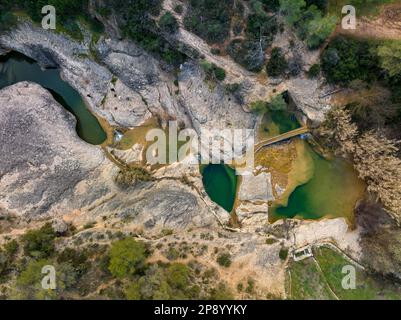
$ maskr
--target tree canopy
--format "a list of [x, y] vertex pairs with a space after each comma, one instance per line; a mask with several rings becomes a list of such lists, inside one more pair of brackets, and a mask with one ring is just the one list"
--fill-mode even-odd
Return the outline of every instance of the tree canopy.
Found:
[[110, 257], [109, 269], [113, 276], [120, 278], [123, 278], [135, 274], [139, 270], [141, 270], [144, 266], [145, 261], [146, 257], [146, 249], [144, 244], [135, 240], [131, 238], [125, 238], [125, 239], [114, 242], [111, 247], [109, 255]]

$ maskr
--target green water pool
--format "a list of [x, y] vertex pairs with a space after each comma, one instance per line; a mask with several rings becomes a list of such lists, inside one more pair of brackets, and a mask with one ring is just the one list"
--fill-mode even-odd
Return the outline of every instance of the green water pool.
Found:
[[[325, 159], [319, 155], [306, 140], [295, 138], [295, 144], [297, 152], [295, 172], [290, 172], [288, 178], [293, 182], [293, 186], [288, 193], [270, 206], [269, 211], [269, 220], [274, 221], [285, 218], [316, 219], [324, 217], [345, 217], [348, 221], [353, 222], [355, 204], [363, 197], [365, 190], [365, 184], [359, 178], [352, 165], [341, 158]], [[237, 186], [237, 179], [234, 169], [222, 164], [201, 166], [201, 170], [205, 189], [211, 199], [231, 213], [235, 201]], [[277, 135], [295, 129], [300, 126], [295, 117], [289, 112], [272, 112], [264, 116], [263, 125], [264, 129], [262, 134], [266, 137]]]
[[338, 158], [330, 160], [325, 159], [315, 152], [307, 142], [303, 142], [305, 146], [303, 155], [306, 159], [310, 177], [307, 182], [295, 188], [288, 198], [287, 205], [273, 205], [269, 213], [273, 220], [296, 217], [306, 219], [318, 219], [324, 217], [345, 217], [352, 222], [355, 205], [363, 196], [365, 189], [365, 184], [359, 179], [357, 174], [352, 165], [346, 161]]
[[233, 169], [227, 165], [221, 164], [210, 164], [208, 165], [202, 165], [200, 169], [203, 177], [203, 182], [205, 190], [211, 199], [213, 201], [225, 209], [226, 211], [231, 212], [233, 208], [235, 200], [237, 185], [237, 177], [234, 169]]
[[87, 108], [79, 93], [68, 84], [60, 78], [59, 70], [55, 69], [48, 69], [42, 70], [38, 64], [34, 61], [21, 54], [14, 52], [0, 58], [0, 89], [18, 82], [25, 81], [29, 81], [37, 83], [50, 91], [55, 99], [76, 117], [77, 121], [76, 129], [80, 138], [91, 144], [97, 145], [102, 143], [106, 140], [107, 136], [105, 132], [102, 128], [97, 119]]

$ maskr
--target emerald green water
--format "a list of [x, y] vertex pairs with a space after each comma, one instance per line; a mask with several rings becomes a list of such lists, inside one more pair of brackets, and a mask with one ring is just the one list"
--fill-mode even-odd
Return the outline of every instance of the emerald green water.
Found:
[[12, 53], [0, 58], [0, 89], [18, 82], [25, 81], [29, 81], [37, 83], [47, 89], [53, 94], [54, 98], [76, 117], [77, 121], [76, 129], [80, 138], [89, 143], [95, 145], [103, 143], [106, 139], [106, 134], [99, 123], [97, 119], [87, 108], [79, 93], [69, 85], [61, 79], [59, 70], [55, 69], [50, 69], [42, 70], [36, 62], [18, 53]]
[[226, 211], [231, 212], [235, 201], [237, 182], [237, 177], [235, 173], [235, 170], [228, 166], [223, 164], [211, 164], [207, 165], [201, 166], [201, 171], [203, 178], [203, 182], [205, 190], [211, 199], [213, 201], [225, 209]]
[[297, 187], [290, 195], [287, 206], [272, 206], [270, 213], [274, 221], [280, 218], [290, 218], [297, 217], [305, 219], [318, 219], [325, 216], [330, 217], [346, 217], [349, 221], [353, 221], [353, 213], [357, 201], [362, 198], [365, 189], [365, 185], [358, 177], [351, 164], [341, 159], [336, 158], [332, 160], [327, 160], [318, 155], [307, 142], [302, 142], [306, 144], [304, 156], [309, 158], [308, 164], [312, 174], [308, 182]]

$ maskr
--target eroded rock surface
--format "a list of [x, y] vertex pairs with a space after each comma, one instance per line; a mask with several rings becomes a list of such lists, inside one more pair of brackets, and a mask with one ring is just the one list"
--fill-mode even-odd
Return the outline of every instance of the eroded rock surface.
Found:
[[74, 117], [55, 101], [49, 92], [38, 85], [27, 82], [21, 82], [0, 91], [0, 179], [0, 205], [3, 214], [23, 216], [25, 220], [49, 217], [62, 217], [66, 220], [82, 224], [96, 220], [101, 217], [115, 218], [119, 221], [127, 221], [138, 227], [142, 227], [159, 232], [163, 228], [173, 228], [178, 230], [193, 226], [213, 226], [217, 224], [216, 218], [196, 191], [176, 180], [159, 180], [151, 182], [138, 182], [130, 187], [122, 188], [116, 185], [113, 179], [119, 168], [105, 157], [101, 148], [84, 143], [76, 134]]

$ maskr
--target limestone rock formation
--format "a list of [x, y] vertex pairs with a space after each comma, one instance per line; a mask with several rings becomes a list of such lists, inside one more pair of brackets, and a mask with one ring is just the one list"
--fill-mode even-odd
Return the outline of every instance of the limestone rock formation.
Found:
[[162, 178], [152, 182], [139, 182], [124, 189], [116, 185], [113, 179], [119, 168], [104, 156], [101, 148], [84, 143], [76, 134], [74, 117], [55, 101], [49, 92], [38, 85], [27, 82], [21, 82], [0, 91], [0, 177], [0, 206], [2, 214], [20, 216], [27, 220], [32, 219], [62, 217], [64, 220], [82, 225], [90, 221], [96, 221], [103, 217], [131, 223], [139, 228], [145, 228], [159, 232], [163, 228], [183, 229], [193, 226], [212, 226], [217, 224], [217, 220], [209, 208], [196, 191], [177, 180], [166, 180]]

